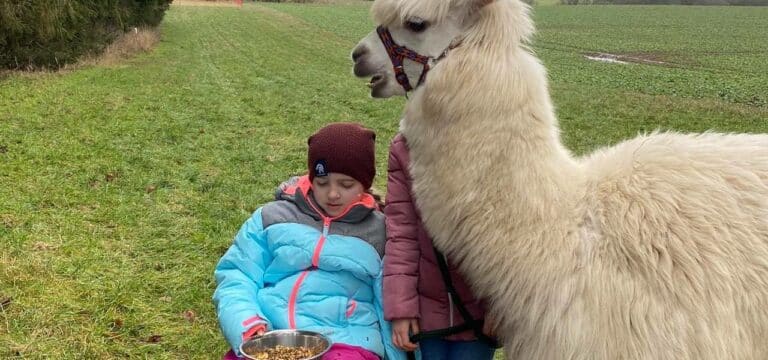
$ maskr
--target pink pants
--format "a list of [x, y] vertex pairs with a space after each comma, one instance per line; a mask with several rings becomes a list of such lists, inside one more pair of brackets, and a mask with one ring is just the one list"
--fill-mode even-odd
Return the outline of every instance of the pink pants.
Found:
[[[323, 355], [322, 360], [380, 360], [380, 358], [375, 354], [365, 349], [360, 347], [337, 343], [332, 345], [328, 352]], [[221, 360], [243, 360], [246, 358], [240, 358], [236, 356], [234, 352], [231, 349]]]

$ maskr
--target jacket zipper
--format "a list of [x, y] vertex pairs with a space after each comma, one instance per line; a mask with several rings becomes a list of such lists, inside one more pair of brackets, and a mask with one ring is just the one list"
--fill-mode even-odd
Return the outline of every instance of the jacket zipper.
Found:
[[312, 267], [317, 268], [319, 264], [319, 260], [321, 251], [328, 234], [328, 233], [332, 219], [330, 218], [323, 218], [323, 226], [322, 233], [315, 248], [312, 259]]
[[[453, 327], [454, 325], [454, 309], [453, 298], [446, 285], [446, 294], [448, 298], [449, 308], [449, 327]], [[447, 263], [447, 258], [446, 261], [446, 266], [448, 266]], [[449, 273], [450, 275], [450, 270]]]
[[325, 241], [328, 235], [331, 222], [336, 219], [340, 218], [347, 214], [354, 204], [350, 204], [344, 212], [334, 217], [329, 217], [323, 216], [323, 212], [319, 210], [311, 199], [308, 199], [308, 203], [314, 211], [322, 217], [323, 221], [323, 230], [313, 253], [311, 268], [303, 271], [294, 284], [289, 298], [288, 311], [289, 329], [295, 329], [296, 327], [295, 320], [296, 308], [298, 297], [298, 293], [302, 284], [305, 280], [310, 271], [316, 270], [319, 264], [320, 254]]
[[323, 227], [322, 232], [314, 251], [312, 259], [312, 267], [302, 272], [297, 279], [293, 287], [289, 299], [288, 310], [289, 329], [295, 329], [296, 327], [295, 318], [298, 295], [302, 284], [310, 272], [318, 268], [321, 251], [329, 231], [330, 225], [333, 219], [328, 217], [323, 217]]
[[304, 270], [299, 276], [294, 285], [292, 289], [291, 294], [289, 298], [288, 308], [289, 322], [289, 329], [296, 329], [295, 318], [296, 306], [298, 294], [301, 284], [305, 279], [311, 270]]

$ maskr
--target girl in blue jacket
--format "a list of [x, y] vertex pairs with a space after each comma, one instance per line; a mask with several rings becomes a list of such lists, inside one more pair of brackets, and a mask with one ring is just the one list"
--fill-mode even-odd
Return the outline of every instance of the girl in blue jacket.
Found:
[[322, 359], [372, 360], [377, 359], [404, 359], [405, 355], [392, 346], [389, 325], [382, 316], [382, 261], [385, 239], [384, 220], [376, 201], [369, 191], [375, 174], [375, 132], [353, 123], [334, 123], [321, 129], [308, 139], [308, 176], [292, 179], [277, 190], [276, 200], [256, 210], [240, 229], [232, 245], [220, 260], [215, 270], [217, 287], [213, 296], [221, 329], [232, 349], [224, 359], [238, 359], [240, 344], [246, 339], [272, 329], [299, 329], [320, 332], [332, 339], [333, 346]]

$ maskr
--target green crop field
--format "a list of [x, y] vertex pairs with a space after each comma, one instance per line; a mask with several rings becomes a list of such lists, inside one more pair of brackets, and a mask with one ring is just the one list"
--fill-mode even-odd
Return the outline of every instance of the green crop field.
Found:
[[[387, 141], [395, 134], [404, 99], [371, 100], [365, 82], [351, 76], [350, 49], [371, 27], [367, 3], [345, 5], [247, 4], [243, 8], [171, 6], [162, 26], [163, 39], [154, 51], [111, 67], [91, 66], [61, 73], [5, 73], [0, 79], [0, 359], [41, 359], [216, 359], [226, 350], [210, 300], [214, 286], [211, 271], [239, 227], [255, 208], [270, 200], [277, 183], [304, 170], [306, 136], [330, 121], [359, 121], [378, 131], [378, 172], [385, 174]], [[531, 46], [549, 69], [550, 84], [566, 144], [578, 155], [655, 128], [685, 131], [768, 132], [768, 8], [644, 6], [543, 6], [533, 9], [539, 31]], [[591, 61], [584, 55], [611, 54], [628, 64]], [[384, 176], [377, 177], [376, 188], [384, 189]]]

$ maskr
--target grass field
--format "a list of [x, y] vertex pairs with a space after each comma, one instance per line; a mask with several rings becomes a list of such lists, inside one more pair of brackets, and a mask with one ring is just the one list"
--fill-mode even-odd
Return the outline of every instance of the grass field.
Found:
[[[212, 269], [242, 222], [259, 205], [269, 201], [280, 180], [305, 171], [305, 140], [315, 130], [329, 121], [360, 121], [378, 131], [378, 174], [384, 174], [387, 142], [394, 135], [403, 100], [371, 101], [363, 81], [352, 78], [349, 50], [371, 27], [366, 4], [343, 5], [248, 4], [241, 8], [171, 6], [162, 27], [163, 38], [155, 51], [112, 67], [93, 66], [58, 74], [5, 74], [0, 83], [0, 358], [49, 359], [145, 358], [150, 359], [214, 359], [227, 349], [219, 333], [210, 299], [214, 287]], [[551, 87], [567, 146], [579, 154], [647, 130], [768, 132], [768, 44], [763, 37], [768, 24], [768, 8], [596, 6], [582, 7], [535, 7], [534, 14], [539, 29], [533, 47], [550, 71]], [[614, 53], [642, 63], [622, 65], [585, 60], [584, 53]], [[384, 177], [377, 178], [376, 187], [384, 189]]]

